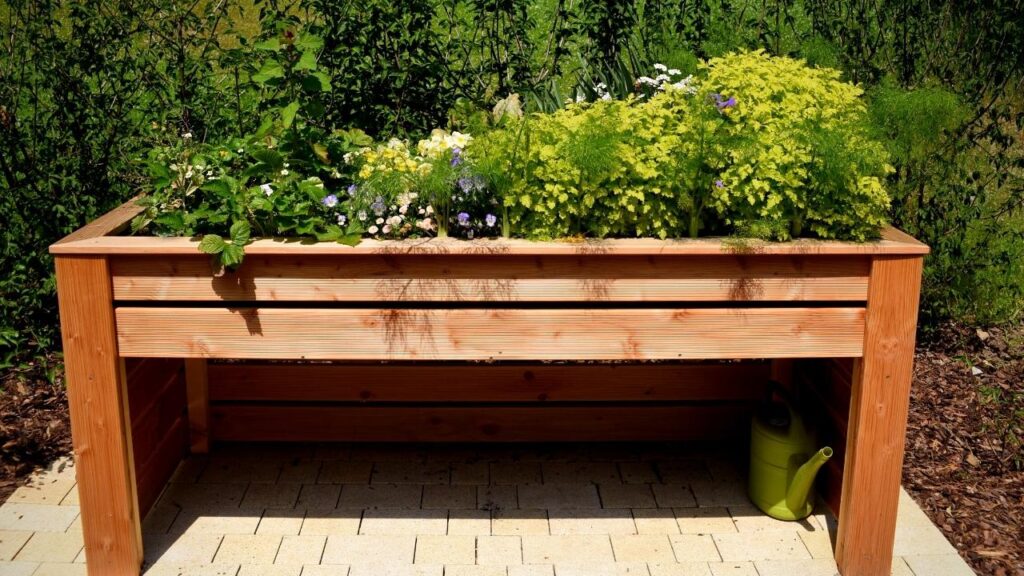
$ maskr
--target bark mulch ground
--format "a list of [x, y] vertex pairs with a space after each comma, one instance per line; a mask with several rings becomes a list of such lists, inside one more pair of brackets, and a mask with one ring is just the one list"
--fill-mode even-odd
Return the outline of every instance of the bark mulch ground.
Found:
[[938, 332], [925, 349], [918, 350], [911, 400], [903, 484], [978, 574], [1005, 576], [1024, 576], [1024, 432], [1024, 327], [1009, 331], [949, 326]]
[[[912, 392], [903, 483], [920, 505], [979, 574], [1003, 576], [1024, 576], [1024, 427], [1024, 327], [1010, 331], [949, 326], [938, 332], [917, 354]], [[54, 384], [32, 375], [41, 371], [11, 372], [0, 377], [0, 503], [33, 471], [72, 451], [63, 378], [56, 378]]]
[[21, 371], [13, 371], [0, 375], [0, 502], [4, 501], [24, 480], [35, 469], [45, 466], [57, 458], [71, 453], [71, 440], [66, 393], [62, 378], [55, 378], [52, 384], [44, 378], [33, 376], [43, 371], [37, 368]]

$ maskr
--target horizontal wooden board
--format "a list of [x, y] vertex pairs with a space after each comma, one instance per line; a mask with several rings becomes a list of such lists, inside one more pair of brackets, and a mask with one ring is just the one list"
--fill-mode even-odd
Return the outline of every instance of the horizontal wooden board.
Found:
[[[259, 239], [246, 246], [247, 255], [287, 254], [292, 255], [412, 254], [483, 254], [495, 256], [510, 255], [657, 255], [737, 255], [918, 255], [928, 253], [928, 247], [895, 228], [887, 227], [881, 231], [881, 239], [865, 243], [804, 239], [788, 242], [768, 242], [759, 240], [732, 238], [709, 238], [664, 240], [649, 238], [627, 239], [591, 239], [580, 241], [539, 242], [516, 239], [492, 239], [468, 241], [431, 238], [391, 241], [364, 240], [354, 247], [333, 243], [274, 238]], [[49, 247], [52, 254], [90, 254], [193, 255], [198, 252], [198, 239], [121, 236], [92, 236], [83, 234], [67, 238]], [[122, 214], [129, 220], [130, 210]], [[110, 227], [104, 222], [102, 230]]]
[[746, 362], [719, 364], [592, 365], [529, 364], [523, 365], [415, 365], [347, 364], [331, 365], [287, 364], [210, 364], [209, 369], [210, 401], [290, 401], [403, 402], [528, 402], [726, 400], [755, 400], [763, 397], [770, 370], [767, 363]]
[[332, 441], [470, 442], [477, 441], [504, 442], [569, 441], [655, 441], [736, 438], [749, 434], [750, 405], [724, 404], [703, 406], [598, 407], [399, 407], [213, 405], [211, 426], [214, 441], [286, 441], [309, 442]]
[[111, 260], [114, 295], [116, 300], [337, 301], [790, 301], [861, 301], [866, 300], [869, 264], [866, 257], [642, 256], [509, 256], [498, 259], [484, 255], [362, 255], [338, 256], [249, 256], [238, 271], [215, 277], [208, 257], [200, 255], [159, 258], [126, 255]]
[[120, 354], [125, 357], [156, 357], [333, 360], [589, 360], [718, 359], [859, 356], [863, 348], [864, 308], [552, 309], [348, 309], [119, 307], [115, 311]]

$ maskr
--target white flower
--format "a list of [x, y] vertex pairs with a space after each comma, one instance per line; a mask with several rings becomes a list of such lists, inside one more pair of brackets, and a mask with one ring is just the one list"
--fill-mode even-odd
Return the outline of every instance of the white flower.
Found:
[[372, 225], [368, 228], [368, 232], [371, 234], [376, 234], [379, 230], [377, 226], [376, 225]]
[[380, 217], [378, 217], [375, 222], [377, 223], [375, 224], [382, 224], [385, 222], [384, 218]]
[[409, 207], [408, 204], [403, 204], [399, 209], [399, 213], [403, 215], [407, 213]]
[[357, 214], [357, 218], [361, 221], [365, 221], [367, 218], [367, 214], [365, 210], [360, 210]]
[[267, 183], [266, 184], [262, 184], [260, 187], [261, 191], [267, 196], [269, 196], [273, 193], [273, 189], [271, 185], [272, 184]]
[[420, 215], [424, 215], [426, 212], [424, 208], [419, 208], [418, 210], [418, 214]]
[[428, 205], [426, 208], [426, 214], [429, 215], [433, 214], [434, 212], [434, 208], [433, 210], [432, 206]]
[[335, 179], [339, 179], [341, 178], [341, 174], [337, 170], [333, 170], [331, 174], [331, 178]]
[[612, 100], [612, 96], [608, 93], [605, 93], [601, 95], [600, 99], [604, 101], [608, 101]]
[[392, 228], [392, 226], [390, 225], [384, 225], [382, 229], [383, 234], [387, 234], [391, 232]]
[[673, 69], [675, 68], [668, 70], [668, 74], [674, 76], [680, 75], [681, 73], [682, 72], [678, 69]]
[[660, 72], [664, 72], [668, 70], [667, 66], [663, 64], [659, 63], [655, 63], [653, 66], [655, 70], [659, 71]]
[[244, 149], [242, 148], [238, 148], [236, 152], [240, 154], [244, 152]]
[[421, 220], [417, 223], [417, 227], [426, 231], [433, 230], [434, 224], [431, 218], [426, 218]]
[[403, 218], [400, 216], [391, 216], [387, 221], [388, 225], [392, 227], [397, 227], [401, 225]]
[[353, 156], [353, 152], [348, 152], [343, 155], [343, 159], [344, 163], [349, 164], [350, 164]]
[[283, 176], [288, 176], [289, 172], [287, 169], [283, 169], [280, 171], [280, 175]]
[[347, 218], [345, 214], [341, 214], [337, 216], [337, 222], [339, 226], [345, 226], [347, 222]]
[[188, 140], [192, 139], [193, 136], [191, 132], [185, 132], [182, 136], [183, 139]]
[[283, 163], [283, 167], [285, 168], [289, 168], [290, 166], [290, 164], [288, 163]]

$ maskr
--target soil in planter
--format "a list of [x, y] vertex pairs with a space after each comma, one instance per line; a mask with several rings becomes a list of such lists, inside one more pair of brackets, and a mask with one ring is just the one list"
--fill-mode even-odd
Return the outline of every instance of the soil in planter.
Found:
[[47, 465], [57, 458], [71, 453], [71, 440], [66, 391], [62, 376], [55, 379], [55, 383], [51, 384], [35, 370], [27, 371], [10, 371], [0, 376], [0, 502], [4, 501], [27, 477], [33, 470]]

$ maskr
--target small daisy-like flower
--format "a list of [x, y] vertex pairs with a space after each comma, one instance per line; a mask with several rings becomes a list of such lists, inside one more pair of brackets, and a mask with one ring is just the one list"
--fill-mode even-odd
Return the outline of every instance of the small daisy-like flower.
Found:
[[495, 215], [491, 214], [487, 214], [485, 217], [485, 222], [488, 227], [494, 227], [496, 223], [497, 219]]
[[262, 184], [260, 187], [261, 191], [267, 196], [268, 196], [272, 195], [273, 191], [271, 184], [267, 183], [266, 184]]
[[329, 208], [334, 208], [338, 203], [338, 199], [336, 195], [330, 194], [322, 199], [323, 205]]

